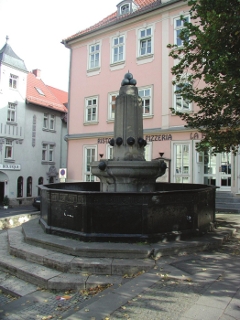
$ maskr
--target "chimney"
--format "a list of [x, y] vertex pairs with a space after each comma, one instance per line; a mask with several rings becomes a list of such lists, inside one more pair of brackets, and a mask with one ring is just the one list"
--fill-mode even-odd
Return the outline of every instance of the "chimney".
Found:
[[36, 78], [40, 79], [41, 77], [41, 70], [39, 69], [34, 69], [33, 71], [32, 69], [32, 73], [36, 76]]

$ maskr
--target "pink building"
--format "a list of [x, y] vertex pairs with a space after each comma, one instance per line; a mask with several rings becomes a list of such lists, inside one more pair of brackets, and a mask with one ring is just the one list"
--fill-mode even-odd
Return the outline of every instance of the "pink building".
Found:
[[205, 154], [196, 152], [195, 147], [201, 136], [198, 132], [186, 129], [181, 119], [171, 113], [170, 108], [192, 112], [196, 106], [184, 101], [181, 96], [174, 94], [175, 89], [172, 84], [171, 68], [174, 62], [169, 56], [168, 43], [175, 43], [180, 46], [181, 42], [178, 36], [183, 25], [179, 15], [189, 16], [189, 7], [182, 0], [124, 0], [117, 4], [117, 11], [93, 26], [74, 35], [64, 40], [65, 46], [71, 50], [70, 86], [69, 95], [69, 122], [67, 139], [68, 143], [68, 181], [95, 181], [90, 170], [90, 162], [99, 159], [101, 154], [105, 158], [111, 158], [111, 147], [108, 142], [113, 137], [114, 109], [115, 99], [118, 93], [124, 75], [129, 70], [137, 81], [138, 90], [143, 102], [143, 114], [144, 136], [148, 143], [145, 149], [145, 159], [150, 160], [160, 157], [160, 153], [164, 153], [163, 157], [169, 159], [169, 170], [162, 180], [183, 183], [204, 183], [219, 186], [221, 191], [231, 191], [236, 194], [240, 192], [239, 173], [240, 162], [239, 157], [233, 157], [229, 154], [220, 154], [214, 157], [210, 151]]

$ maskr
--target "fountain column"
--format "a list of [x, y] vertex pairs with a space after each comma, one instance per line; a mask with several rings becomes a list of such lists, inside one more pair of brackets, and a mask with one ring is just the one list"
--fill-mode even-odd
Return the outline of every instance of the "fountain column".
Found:
[[157, 178], [165, 173], [166, 169], [166, 165], [163, 160], [153, 161], [145, 161], [144, 153], [144, 149], [146, 142], [143, 137], [143, 126], [142, 101], [138, 94], [138, 90], [136, 86], [136, 81], [130, 73], [127, 73], [122, 82], [118, 98], [117, 96], [116, 101], [114, 131], [114, 138], [109, 142], [113, 147], [113, 160], [103, 159], [98, 162], [91, 163], [92, 174], [100, 178], [100, 191], [105, 192], [151, 192], [155, 191], [155, 182]]

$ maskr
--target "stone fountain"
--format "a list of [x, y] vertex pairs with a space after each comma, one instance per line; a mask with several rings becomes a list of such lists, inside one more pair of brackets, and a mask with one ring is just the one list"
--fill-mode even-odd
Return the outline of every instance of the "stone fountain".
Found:
[[143, 137], [142, 103], [132, 74], [127, 73], [124, 78], [116, 102], [116, 106], [114, 130], [114, 138], [109, 142], [113, 147], [113, 159], [102, 159], [91, 164], [92, 173], [99, 178], [100, 182], [59, 183], [41, 186], [41, 194], [42, 198], [40, 223], [47, 233], [56, 234], [73, 237], [86, 241], [110, 241], [117, 242], [158, 241], [163, 239], [181, 237], [200, 234], [212, 229], [215, 219], [215, 188], [207, 185], [193, 184], [156, 183], [156, 179], [164, 174], [166, 170], [166, 163], [162, 160], [145, 161], [144, 150], [146, 143]]

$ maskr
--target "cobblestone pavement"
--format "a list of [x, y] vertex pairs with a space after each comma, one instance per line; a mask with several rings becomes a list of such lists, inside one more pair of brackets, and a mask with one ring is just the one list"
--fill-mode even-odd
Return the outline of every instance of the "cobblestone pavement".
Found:
[[[48, 320], [52, 319], [85, 320], [115, 320], [119, 319], [146, 320], [188, 320], [192, 319], [201, 320], [240, 320], [240, 235], [239, 230], [234, 236], [218, 249], [213, 251], [196, 253], [182, 257], [175, 257], [172, 265], [179, 270], [179, 276], [174, 279], [169, 277], [165, 274], [161, 274], [161, 266], [155, 271], [156, 281], [143, 289], [139, 288], [137, 294], [128, 294], [131, 290], [132, 278], [125, 282], [129, 292], [124, 292], [118, 296], [114, 286], [100, 292], [102, 288], [93, 292], [82, 291], [74, 292], [50, 292], [46, 290], [40, 290], [28, 296], [17, 299], [0, 291], [0, 320]], [[121, 303], [112, 307], [115, 295], [115, 300], [122, 299]], [[141, 275], [133, 280], [135, 285], [141, 282]], [[189, 278], [180, 276], [185, 270], [189, 274]], [[98, 311], [100, 307], [108, 313]], [[209, 270], [210, 277], [205, 276]], [[58, 299], [65, 296], [65, 300]], [[236, 218], [240, 221], [240, 216]], [[147, 273], [143, 276], [148, 277]]]
[[[68, 311], [69, 315], [72, 312], [76, 312], [83, 303], [91, 299], [91, 295], [85, 295], [80, 292], [50, 292], [46, 290], [41, 290], [38, 295], [43, 298], [39, 300], [36, 299], [32, 304], [31, 300], [24, 299], [24, 301], [20, 298], [15, 298], [10, 295], [8, 295], [1, 293], [0, 296], [0, 320], [39, 320], [58, 319], [62, 319], [63, 314]], [[11, 309], [8, 313], [7, 311], [2, 312], [1, 307], [6, 304], [15, 301], [20, 303], [14, 305], [19, 309], [17, 313], [12, 314]]]
[[150, 288], [133, 299], [113, 313], [110, 318], [111, 320], [124, 319], [139, 319], [158, 320], [156, 319], [167, 320], [171, 319], [174, 320], [180, 319], [181, 315], [193, 305], [198, 299], [204, 291], [206, 286], [196, 284], [189, 282], [166, 280], [161, 280]]

